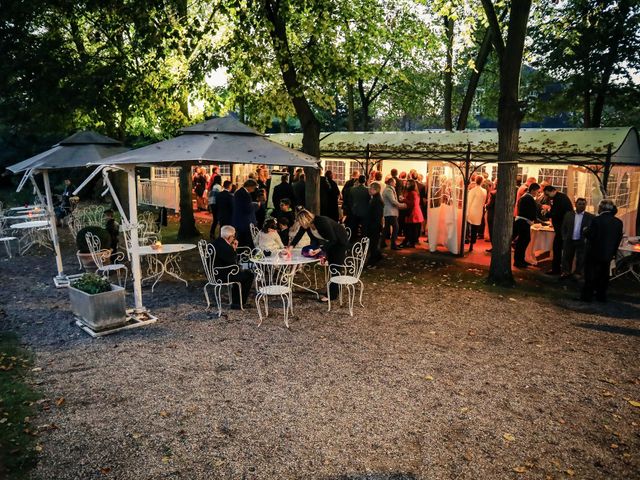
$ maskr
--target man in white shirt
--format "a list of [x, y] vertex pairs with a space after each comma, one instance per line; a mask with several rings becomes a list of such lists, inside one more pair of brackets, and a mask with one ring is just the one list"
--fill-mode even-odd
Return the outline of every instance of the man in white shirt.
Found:
[[[584, 266], [584, 256], [585, 242], [583, 232], [592, 222], [594, 215], [585, 211], [587, 202], [584, 198], [577, 198], [575, 205], [576, 210], [567, 212], [564, 217], [561, 231], [563, 242], [561, 269], [561, 280], [567, 279], [574, 274], [582, 275]], [[576, 265], [575, 272], [573, 269], [574, 257], [576, 261]]]

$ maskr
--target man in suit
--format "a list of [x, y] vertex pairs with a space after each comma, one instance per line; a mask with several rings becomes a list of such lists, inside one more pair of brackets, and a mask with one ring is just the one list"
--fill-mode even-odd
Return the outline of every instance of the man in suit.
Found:
[[[348, 219], [352, 213], [350, 209], [351, 204], [349, 198], [349, 193], [350, 189], [358, 184], [359, 172], [356, 170], [352, 172], [352, 177], [344, 185], [342, 189], [343, 207], [343, 215]], [[345, 220], [345, 224], [346, 222], [349, 220]]]
[[547, 218], [550, 218], [555, 232], [553, 244], [553, 250], [552, 269], [546, 274], [555, 275], [561, 275], [562, 252], [563, 248], [562, 225], [567, 212], [573, 211], [573, 206], [571, 201], [566, 194], [559, 191], [552, 185], [548, 185], [543, 188], [544, 197], [552, 206], [545, 205], [543, 207], [547, 213]]
[[595, 292], [596, 300], [606, 303], [606, 294], [608, 286], [611, 260], [615, 257], [623, 235], [623, 222], [615, 217], [616, 207], [610, 199], [602, 199], [598, 207], [598, 214], [592, 221], [589, 227], [584, 233], [586, 239], [585, 258], [585, 282], [581, 293], [580, 300], [590, 302]]
[[286, 173], [281, 176], [281, 183], [274, 187], [273, 191], [272, 200], [275, 211], [273, 215], [276, 219], [279, 215], [279, 210], [280, 204], [283, 199], [288, 199], [291, 201], [295, 199], [294, 191], [289, 181], [289, 175], [290, 174]]
[[364, 235], [368, 237], [370, 241], [369, 246], [369, 257], [367, 263], [368, 266], [374, 266], [382, 257], [380, 249], [380, 237], [381, 233], [384, 208], [384, 203], [381, 196], [379, 184], [374, 182], [369, 187], [370, 201], [369, 201], [367, 214], [365, 222]]
[[513, 235], [515, 239], [514, 262], [514, 266], [518, 268], [526, 268], [531, 265], [525, 261], [525, 254], [527, 247], [530, 242], [530, 227], [539, 218], [539, 208], [535, 200], [535, 196], [539, 193], [540, 185], [534, 182], [529, 187], [528, 191], [521, 197], [517, 207], [517, 214], [513, 228], [514, 230]]
[[[220, 237], [213, 242], [216, 252], [214, 263], [214, 267], [230, 267], [239, 265], [236, 251], [238, 244], [234, 227], [227, 225], [221, 228], [220, 233]], [[236, 274], [229, 274], [231, 269], [227, 269], [221, 273], [223, 281], [228, 279], [229, 282], [239, 282], [241, 285], [241, 296], [237, 285], [233, 286], [231, 295], [232, 309], [238, 309], [247, 304], [247, 300], [254, 277], [252, 271], [240, 269]]]
[[340, 191], [337, 184], [333, 179], [332, 171], [328, 170], [324, 177], [320, 177], [321, 214], [337, 221], [339, 220], [339, 213], [338, 202], [340, 195]]
[[235, 192], [234, 197], [232, 219], [232, 223], [235, 228], [235, 234], [240, 246], [246, 246], [254, 248], [250, 230], [250, 224], [257, 225], [257, 220], [256, 216], [257, 204], [253, 202], [251, 196], [257, 189], [257, 180], [249, 179], [244, 182], [243, 186]]
[[569, 278], [573, 273], [573, 260], [576, 259], [576, 264], [575, 273], [579, 275], [583, 275], [585, 241], [583, 233], [590, 225], [595, 215], [585, 211], [587, 202], [585, 198], [578, 198], [575, 203], [576, 211], [567, 212], [562, 224], [562, 237], [563, 241], [562, 260], [562, 274], [560, 278], [562, 280]]
[[[232, 221], [234, 196], [231, 192], [231, 181], [227, 180], [223, 182], [223, 188], [216, 196], [216, 219], [221, 228], [226, 225], [231, 225]], [[216, 224], [212, 223], [210, 234], [210, 238], [212, 241], [215, 237], [215, 230]]]
[[305, 197], [306, 193], [305, 182], [305, 177], [304, 173], [300, 173], [297, 180], [292, 185], [292, 189], [294, 194], [294, 198], [292, 198], [296, 205], [304, 207], [306, 205], [306, 201]]
[[361, 236], [360, 229], [364, 224], [368, 213], [370, 199], [370, 195], [369, 191], [365, 185], [366, 181], [366, 177], [364, 175], [360, 175], [358, 179], [358, 184], [350, 189], [348, 198], [349, 202], [349, 209], [352, 214], [348, 217], [346, 225], [351, 229], [353, 241]]

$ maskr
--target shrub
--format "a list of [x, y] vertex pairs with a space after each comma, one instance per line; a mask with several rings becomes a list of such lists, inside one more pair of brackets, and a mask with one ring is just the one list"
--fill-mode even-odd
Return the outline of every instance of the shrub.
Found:
[[107, 249], [111, 248], [111, 238], [107, 230], [101, 227], [97, 226], [87, 226], [79, 231], [76, 238], [76, 244], [80, 253], [90, 253], [87, 243], [86, 238], [86, 233], [90, 232], [95, 235], [99, 238], [102, 249]]
[[103, 277], [92, 273], [82, 274], [84, 275], [70, 285], [75, 288], [91, 295], [106, 292], [111, 290], [111, 285], [109, 281]]

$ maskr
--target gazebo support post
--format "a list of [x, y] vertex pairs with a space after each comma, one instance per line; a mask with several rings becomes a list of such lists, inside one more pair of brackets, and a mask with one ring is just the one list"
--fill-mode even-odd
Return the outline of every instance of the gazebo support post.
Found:
[[140, 262], [139, 243], [137, 221], [138, 214], [137, 209], [136, 182], [135, 173], [135, 166], [131, 165], [125, 167], [128, 177], [129, 214], [130, 224], [132, 227], [129, 233], [131, 241], [131, 264], [133, 279], [134, 303], [134, 311], [137, 315], [146, 311], [142, 302], [142, 287], [141, 282], [142, 278], [142, 274]]
[[462, 210], [461, 229], [460, 250], [457, 256], [464, 257], [464, 248], [466, 236], [467, 221], [466, 220], [467, 213], [468, 193], [468, 188], [470, 183], [469, 174], [470, 170], [471, 154], [471, 147], [469, 143], [467, 146], [467, 151], [465, 157], [465, 164], [463, 184], [464, 186]]
[[46, 206], [49, 216], [51, 237], [56, 257], [56, 263], [58, 275], [54, 279], [54, 283], [57, 288], [68, 286], [68, 279], [64, 272], [57, 228], [57, 220], [53, 206], [53, 201], [51, 188], [48, 171], [46, 170], [42, 170], [43, 180], [46, 197]]
[[611, 159], [612, 153], [612, 147], [611, 142], [608, 146], [607, 153], [605, 160], [603, 172], [603, 176], [601, 184], [602, 193], [604, 198], [608, 197], [607, 196], [608, 188], [608, 183], [612, 167]]

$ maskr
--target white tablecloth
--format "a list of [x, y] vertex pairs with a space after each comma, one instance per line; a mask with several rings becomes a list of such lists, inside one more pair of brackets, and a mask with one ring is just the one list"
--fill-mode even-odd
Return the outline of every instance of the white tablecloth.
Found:
[[553, 258], [553, 242], [555, 237], [555, 233], [552, 226], [543, 226], [539, 224], [535, 224], [531, 226], [531, 240], [525, 252], [525, 261], [532, 264], [537, 264], [537, 257], [546, 252], [550, 252], [549, 258]]

